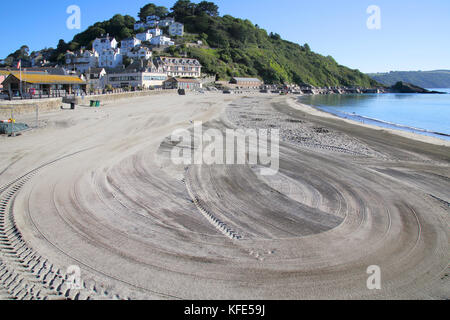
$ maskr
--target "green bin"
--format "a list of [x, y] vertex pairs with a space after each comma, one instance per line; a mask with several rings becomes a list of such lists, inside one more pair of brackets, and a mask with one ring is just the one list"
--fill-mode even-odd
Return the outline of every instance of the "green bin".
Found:
[[95, 105], [95, 101], [94, 100], [90, 100], [90, 107], [94, 107]]
[[100, 101], [96, 101], [96, 107], [100, 107]]

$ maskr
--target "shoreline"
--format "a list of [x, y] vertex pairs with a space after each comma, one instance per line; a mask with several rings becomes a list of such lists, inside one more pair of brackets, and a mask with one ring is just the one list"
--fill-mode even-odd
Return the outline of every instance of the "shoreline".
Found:
[[381, 132], [387, 132], [401, 137], [420, 142], [441, 146], [450, 147], [450, 141], [427, 135], [423, 135], [418, 133], [406, 131], [399, 129], [387, 128], [371, 124], [362, 123], [354, 120], [348, 119], [343, 118], [328, 112], [321, 110], [313, 106], [301, 103], [295, 98], [291, 97], [287, 99], [288, 105], [295, 109], [321, 118], [338, 120], [354, 125], [365, 128], [367, 128]]

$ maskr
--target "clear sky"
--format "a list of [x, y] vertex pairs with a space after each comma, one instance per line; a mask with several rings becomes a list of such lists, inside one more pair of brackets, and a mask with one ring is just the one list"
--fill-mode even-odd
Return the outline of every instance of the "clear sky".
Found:
[[[308, 43], [313, 51], [326, 55], [331, 55], [341, 64], [366, 72], [382, 72], [394, 70], [419, 70], [450, 69], [450, 1], [444, 0], [306, 0], [214, 0], [219, 5], [221, 15], [228, 14], [241, 18], [247, 18], [269, 32], [277, 32], [285, 39], [302, 44]], [[28, 45], [32, 51], [48, 47], [55, 47], [59, 39], [71, 40], [73, 36], [95, 22], [106, 20], [118, 13], [131, 15], [135, 17], [142, 6], [150, 2], [170, 8], [176, 0], [37, 0], [35, 1], [2, 1], [0, 8], [0, 27], [2, 38], [0, 50], [0, 58], [4, 58], [24, 44]], [[66, 10], [69, 5], [78, 5], [81, 9], [81, 30], [69, 30], [66, 26], [67, 15]], [[370, 15], [366, 11], [370, 5], [377, 5], [381, 11], [381, 30], [369, 30], [366, 23]]]

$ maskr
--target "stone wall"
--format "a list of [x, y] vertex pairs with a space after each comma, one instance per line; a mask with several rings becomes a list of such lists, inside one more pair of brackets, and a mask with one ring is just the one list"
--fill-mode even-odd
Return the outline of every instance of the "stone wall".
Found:
[[36, 111], [36, 104], [39, 108], [39, 113], [59, 110], [64, 103], [70, 103], [71, 101], [75, 101], [76, 105], [89, 106], [91, 100], [98, 100], [102, 102], [108, 102], [117, 101], [123, 99], [128, 99], [138, 97], [175, 93], [177, 90], [146, 90], [144, 91], [128, 92], [99, 95], [92, 95], [84, 96], [84, 100], [81, 96], [66, 98], [67, 97], [61, 98], [37, 99], [29, 100], [15, 100], [11, 101], [5, 100], [4, 101], [0, 100], [0, 119], [9, 119], [11, 112], [7, 107], [14, 107], [14, 116], [33, 113]]
[[48, 99], [42, 99], [26, 100], [0, 101], [0, 119], [7, 119], [11, 116], [11, 111], [6, 108], [9, 107], [13, 107], [14, 116], [26, 114], [35, 113], [36, 111], [36, 104], [39, 108], [39, 112], [49, 112], [59, 110], [62, 105], [62, 98], [52, 98]]
[[[77, 96], [75, 100], [76, 105], [87, 106], [90, 104], [90, 100], [97, 100], [101, 102], [110, 102], [138, 97], [157, 95], [174, 93], [177, 90], [143, 90], [145, 91], [126, 92], [120, 93], [116, 93], [97, 95], [92, 95], [84, 96], [84, 98]], [[71, 98], [64, 98], [63, 102], [68, 103], [74, 101], [73, 97]]]

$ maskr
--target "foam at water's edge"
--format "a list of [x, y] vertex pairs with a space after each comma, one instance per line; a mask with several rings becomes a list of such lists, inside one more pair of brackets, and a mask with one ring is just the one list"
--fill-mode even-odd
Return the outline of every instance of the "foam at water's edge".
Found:
[[323, 111], [331, 113], [335, 115], [343, 118], [347, 118], [358, 121], [368, 121], [388, 126], [390, 128], [395, 128], [409, 131], [418, 133], [427, 134], [434, 136], [443, 137], [448, 137], [450, 141], [450, 134], [443, 133], [429, 130], [410, 126], [395, 123], [375, 118], [368, 117], [354, 113], [353, 114], [345, 112], [340, 111], [330, 110], [325, 107], [316, 107]]

